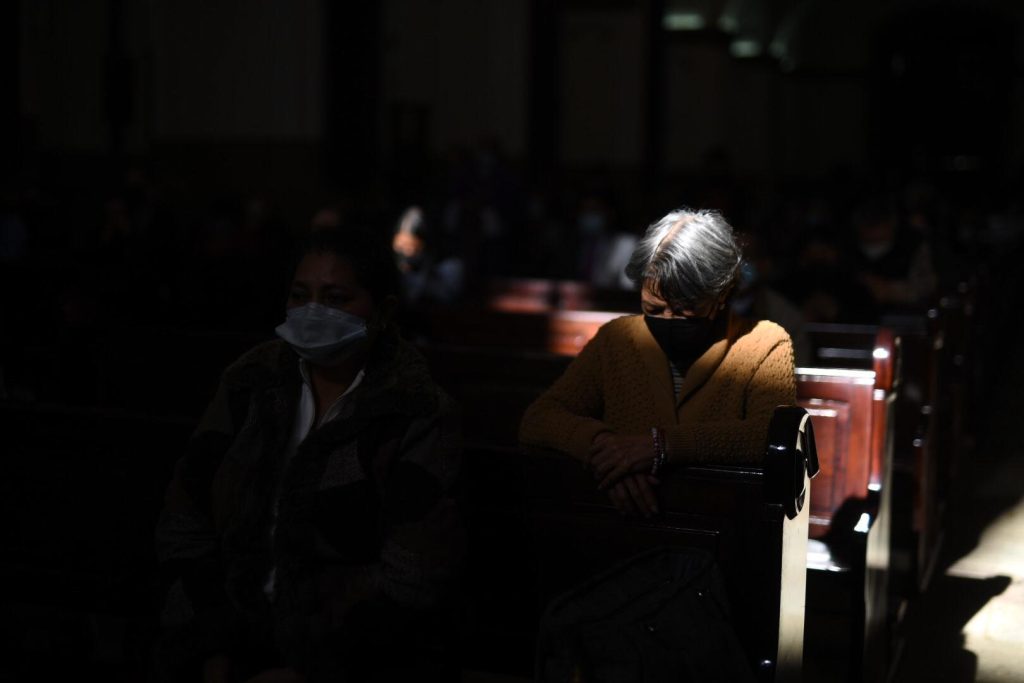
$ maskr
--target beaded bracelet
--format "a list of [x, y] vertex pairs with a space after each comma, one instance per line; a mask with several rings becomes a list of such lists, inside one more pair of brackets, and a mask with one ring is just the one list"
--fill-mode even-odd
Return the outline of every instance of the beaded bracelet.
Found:
[[664, 465], [666, 457], [666, 447], [663, 430], [657, 427], [651, 427], [651, 433], [654, 444], [654, 448], [655, 454], [651, 470], [651, 475], [654, 476]]

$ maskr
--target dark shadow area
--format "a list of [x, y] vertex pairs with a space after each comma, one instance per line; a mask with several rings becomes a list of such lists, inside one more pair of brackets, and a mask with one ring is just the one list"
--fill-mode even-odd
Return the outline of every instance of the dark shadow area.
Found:
[[1009, 576], [996, 576], [984, 579], [940, 575], [935, 578], [928, 591], [909, 613], [904, 626], [906, 641], [900, 668], [893, 680], [915, 682], [945, 681], [951, 683], [973, 683], [977, 669], [978, 656], [964, 648], [963, 628], [992, 598], [1002, 593], [1012, 583]]
[[[959, 472], [945, 514], [943, 547], [929, 588], [912, 603], [898, 632], [902, 658], [894, 680], [973, 682], [977, 670], [978, 656], [964, 648], [963, 627], [993, 598], [1007, 589], [1013, 578], [993, 575], [985, 579], [946, 575], [951, 566], [978, 548], [980, 538], [990, 526], [1024, 499], [1024, 451], [1019, 438], [1022, 397], [1019, 388], [1024, 380], [1024, 366], [1014, 340], [1020, 328], [1019, 316], [1010, 312], [1010, 302], [1019, 300], [1022, 284], [1018, 252], [1012, 252], [997, 260], [988, 275], [994, 287], [993, 294], [979, 304], [990, 308], [979, 328], [979, 345], [987, 351], [979, 354], [971, 415], [973, 421], [968, 449], [961, 457]], [[996, 291], [1013, 296], [996, 296]]]

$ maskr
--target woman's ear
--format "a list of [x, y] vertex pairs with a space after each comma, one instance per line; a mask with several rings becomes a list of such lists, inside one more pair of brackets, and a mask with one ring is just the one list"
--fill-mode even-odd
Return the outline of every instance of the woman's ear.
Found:
[[716, 304], [710, 317], [712, 320], [716, 319], [719, 312], [725, 310], [728, 305], [735, 290], [735, 283], [727, 288], [717, 299]]

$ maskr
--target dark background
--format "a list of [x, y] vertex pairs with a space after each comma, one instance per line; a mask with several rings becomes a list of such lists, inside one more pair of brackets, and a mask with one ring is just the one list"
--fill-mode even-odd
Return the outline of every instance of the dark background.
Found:
[[985, 291], [1001, 316], [1013, 267], [1021, 224], [1020, 188], [1024, 166], [1024, 9], [1016, 2], [859, 2], [723, 0], [389, 0], [373, 3], [90, 0], [4, 3], [0, 240], [5, 394], [31, 400], [132, 402], [109, 388], [60, 387], [58, 378], [44, 376], [62, 354], [53, 347], [99, 336], [124, 340], [137, 327], [268, 334], [280, 317], [288, 248], [324, 209], [333, 223], [367, 225], [387, 236], [407, 205], [423, 205], [442, 250], [465, 261], [469, 297], [493, 276], [573, 278], [577, 217], [584, 199], [597, 196], [608, 208], [612, 231], [634, 234], [679, 204], [719, 209], [736, 228], [759, 236], [788, 284], [783, 293], [798, 299], [800, 249], [820, 238], [842, 243], [851, 231], [851, 216], [865, 201], [884, 197], [930, 241], [943, 291], [976, 277], [997, 285]]
[[[48, 662], [104, 662], [125, 679], [144, 668], [145, 634], [125, 635], [124, 614], [150, 615], [148, 584], [136, 578], [148, 561], [148, 533], [179, 441], [111, 446], [155, 425], [178, 437], [186, 433], [241, 341], [267, 338], [282, 316], [288, 248], [324, 209], [339, 224], [367, 225], [387, 235], [405, 206], [419, 203], [469, 270], [470, 292], [491, 276], [569, 278], [579, 202], [598, 195], [610, 208], [615, 230], [634, 233], [678, 205], [718, 208], [735, 227], [760, 236], [783, 272], [814, 237], [848, 234], [852, 212], [867, 198], [886, 196], [905, 214], [923, 214], [944, 292], [970, 281], [978, 300], [979, 387], [998, 374], [998, 353], [1016, 353], [1024, 148], [1024, 4], [1004, 1], [771, 0], [382, 0], [376, 3], [311, 0], [53, 0], [6, 2], [0, 8], [0, 396], [23, 412], [3, 425], [5, 518], [31, 517], [3, 540], [5, 590], [22, 598], [3, 621], [12, 672]], [[111, 495], [111, 481], [147, 482], [132, 489], [138, 515], [97, 547], [89, 536], [120, 513], [79, 493], [92, 485], [98, 498]], [[45, 501], [77, 489], [83, 517], [68, 525], [67, 501]], [[42, 471], [25, 464], [44, 442], [55, 463]]]

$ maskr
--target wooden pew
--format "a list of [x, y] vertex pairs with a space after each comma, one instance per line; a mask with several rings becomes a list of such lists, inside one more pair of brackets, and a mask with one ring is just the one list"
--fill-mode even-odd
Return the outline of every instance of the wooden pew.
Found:
[[894, 478], [894, 520], [893, 543], [894, 577], [904, 577], [896, 587], [902, 600], [908, 601], [928, 587], [942, 544], [942, 510], [945, 505], [938, 485], [942, 477], [940, 459], [942, 448], [940, 430], [947, 413], [942, 407], [945, 381], [942, 356], [946, 341], [946, 334], [936, 309], [931, 309], [926, 316], [886, 320], [887, 324], [899, 334], [902, 342], [900, 399], [895, 413]]
[[[947, 297], [928, 334], [905, 327], [898, 336], [874, 326], [812, 325], [807, 329], [816, 347], [816, 368], [802, 368], [797, 380], [800, 399], [819, 423], [823, 476], [816, 484], [810, 512], [811, 537], [831, 541], [827, 553], [814, 552], [808, 559], [816, 583], [823, 570], [844, 576], [847, 591], [828, 591], [829, 596], [842, 595], [843, 605], [825, 599], [820, 606], [859, 624], [847, 638], [850, 650], [843, 655], [864, 668], [857, 676], [869, 677], [886, 665], [886, 613], [892, 614], [911, 591], [901, 589], [888, 607], [886, 593], [894, 557], [910, 559], [895, 564], [907, 568], [911, 586], [922, 586], [939, 546], [941, 495], [956, 449], [947, 446], [956, 439], [943, 437], [963, 422], [962, 413], [951, 407], [944, 372], [953, 375], [964, 366], [963, 339], [964, 300]], [[521, 335], [502, 336], [498, 330], [515, 328], [508, 315], [497, 314], [477, 331], [488, 345], [500, 346]], [[574, 343], [557, 345], [559, 352], [574, 356], [599, 325], [588, 330], [577, 328]], [[536, 320], [546, 310], [557, 319], [558, 313], [537, 304], [528, 316], [539, 331], [546, 326]], [[510, 436], [515, 425], [508, 424], [504, 433]], [[529, 404], [524, 393], [520, 406]]]
[[[852, 497], [865, 497], [869, 491], [878, 491], [882, 485], [890, 449], [891, 410], [896, 398], [901, 340], [888, 330], [875, 328], [869, 331], [857, 329], [851, 332], [848, 347], [838, 347], [833, 338], [822, 348], [836, 360], [853, 362], [830, 367], [797, 368], [798, 401], [815, 417], [818, 428], [819, 456], [822, 462], [822, 478], [817, 482], [811, 504], [811, 537], [820, 538], [829, 531], [833, 517], [845, 500]], [[868, 358], [871, 362], [870, 368], [860, 368]]]
[[955, 292], [941, 297], [935, 307], [935, 313], [931, 320], [933, 335], [941, 335], [942, 343], [938, 353], [936, 375], [940, 384], [932, 413], [934, 417], [937, 469], [936, 487], [940, 504], [946, 500], [951, 483], [958, 475], [961, 455], [970, 449], [970, 439], [972, 407], [970, 398], [976, 370], [975, 363], [985, 361], [975, 357], [973, 332], [975, 311], [974, 286], [969, 282], [962, 282]]
[[[422, 349], [436, 378], [463, 406], [466, 441], [464, 463], [464, 498], [471, 551], [465, 585], [474, 609], [466, 657], [466, 667], [523, 676], [530, 675], [533, 639], [542, 604], [538, 599], [536, 516], [528, 529], [523, 497], [525, 478], [522, 456], [515, 447], [519, 419], [526, 406], [558, 377], [571, 359], [550, 354], [432, 344], [422, 344]], [[756, 514], [757, 481], [750, 480], [752, 469], [693, 468], [670, 495], [684, 501], [672, 520], [686, 519], [689, 525], [723, 524], [717, 531], [703, 527], [698, 536], [714, 545], [718, 533], [725, 541], [724, 552], [731, 553], [751, 539], [738, 540], [734, 527], [744, 514]], [[732, 500], [737, 506], [736, 517], [723, 520], [704, 519], [694, 506], [700, 500], [717, 507], [719, 516], [726, 513]], [[547, 481], [562, 481], [563, 473], [537, 473], [532, 467], [529, 481], [542, 482], [534, 492], [543, 491]], [[803, 597], [785, 600], [787, 605], [803, 606]], [[539, 461], [541, 467], [551, 462], [558, 470], [565, 460]], [[806, 552], [787, 555], [789, 559], [799, 555], [802, 569]], [[783, 630], [791, 635], [793, 625]], [[607, 499], [597, 501], [607, 507]], [[588, 491], [594, 482], [587, 480]], [[741, 581], [738, 574], [730, 580]]]
[[544, 351], [575, 357], [603, 324], [623, 315], [617, 312], [549, 310], [545, 311], [511, 312], [472, 308], [468, 309], [438, 309], [432, 313], [424, 337], [430, 342], [470, 347], [497, 348], [518, 351]]
[[[941, 476], [938, 453], [941, 446], [937, 430], [944, 419], [940, 414], [942, 388], [941, 359], [945, 333], [937, 322], [938, 310], [932, 309], [927, 316], [889, 318], [886, 327], [899, 337], [899, 352], [894, 371], [898, 397], [892, 421], [893, 441], [893, 493], [892, 556], [896, 594], [902, 599], [910, 598], [925, 587], [941, 544], [941, 502], [938, 484]], [[819, 364], [828, 367], [866, 368], [868, 361], [875, 365], [874, 352], [885, 353], [876, 337], [879, 328], [874, 326], [812, 325], [810, 331]]]
[[549, 312], [553, 310], [576, 311], [619, 311], [627, 313], [639, 313], [639, 293], [634, 291], [596, 288], [586, 282], [559, 280], [502, 278], [487, 281], [483, 299], [477, 303], [478, 307], [507, 312]]
[[[835, 554], [816, 553], [807, 558], [813, 572], [842, 575], [843, 588], [836, 592], [833, 577], [819, 599], [823, 611], [833, 613], [839, 620], [844, 642], [842, 656], [855, 667], [866, 666], [866, 671], [884, 667], [889, 515], [891, 456], [891, 409], [896, 397], [898, 351], [897, 340], [890, 335], [878, 341], [876, 328], [855, 330], [863, 339], [860, 349], [846, 338], [832, 347], [853, 350], [835, 354], [835, 362], [868, 364], [868, 369], [806, 370], [799, 375], [798, 390], [802, 404], [821, 422], [823, 476], [810, 503], [811, 535], [818, 539], [827, 535]], [[463, 381], [449, 388], [473, 413], [487, 403], [506, 405], [515, 417], [500, 427], [486, 420], [467, 419], [467, 425], [478, 424], [484, 428], [472, 436], [479, 445], [511, 443], [522, 410], [557, 377], [561, 366], [551, 364], [545, 372], [524, 372], [522, 361], [500, 360], [505, 339], [494, 332], [504, 326], [496, 324], [487, 326], [490, 358], [479, 348], [461, 361], [460, 350], [449, 348], [448, 370], [435, 371], [439, 377], [463, 374]], [[497, 400], [479, 400], [489, 393], [512, 395], [508, 387], [516, 387], [515, 407]], [[833, 520], [838, 514], [839, 519], [833, 530]]]
[[[890, 663], [890, 576], [894, 506], [893, 472], [896, 410], [900, 389], [902, 340], [889, 329], [863, 326], [813, 326], [808, 331], [820, 361], [841, 367], [798, 368], [798, 401], [815, 417], [822, 474], [811, 499], [811, 551], [808, 558], [808, 621], [816, 626], [809, 632], [808, 651], [825, 670], [816, 674], [822, 676], [849, 671], [849, 680], [882, 680]], [[909, 515], [899, 525], [910, 525]]]
[[815, 417], [823, 479], [811, 495], [811, 550], [808, 554], [808, 620], [816, 626], [809, 633], [808, 650], [820, 660], [828, 660], [849, 674], [849, 680], [880, 680], [888, 663], [888, 592], [891, 515], [891, 440], [890, 419], [894, 395], [877, 384], [873, 371], [832, 369], [799, 369], [798, 374], [798, 402]]
[[813, 435], [807, 413], [796, 407], [777, 409], [761, 466], [685, 466], [666, 475], [659, 491], [662, 513], [652, 519], [631, 519], [620, 516], [577, 463], [563, 456], [531, 457], [528, 478], [529, 512], [536, 543], [540, 598], [545, 601], [596, 573], [643, 550], [661, 546], [700, 548], [712, 554], [723, 574], [734, 619], [734, 627], [759, 681], [797, 681], [801, 675], [803, 632], [809, 477], [817, 472]]

